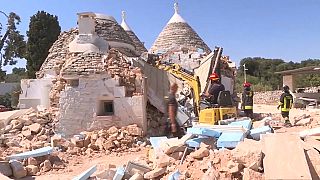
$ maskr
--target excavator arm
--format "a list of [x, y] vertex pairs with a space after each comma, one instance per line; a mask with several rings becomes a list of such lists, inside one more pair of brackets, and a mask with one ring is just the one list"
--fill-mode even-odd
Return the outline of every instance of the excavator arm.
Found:
[[194, 108], [197, 115], [199, 114], [200, 92], [200, 84], [199, 77], [197, 76], [192, 75], [192, 74], [187, 72], [183, 70], [179, 64], [160, 64], [158, 61], [156, 65], [157, 68], [165, 71], [171, 74], [177, 78], [182, 80], [186, 82], [191, 88], [192, 94], [193, 92], [194, 104]]

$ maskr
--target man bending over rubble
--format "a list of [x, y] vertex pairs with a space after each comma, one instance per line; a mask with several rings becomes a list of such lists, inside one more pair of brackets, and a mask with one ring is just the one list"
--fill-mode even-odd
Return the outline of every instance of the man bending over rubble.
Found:
[[293, 96], [291, 95], [289, 91], [289, 87], [286, 85], [283, 86], [283, 91], [284, 91], [280, 97], [280, 101], [278, 106], [277, 108], [278, 110], [281, 106], [281, 114], [285, 121], [285, 125], [287, 126], [291, 126], [291, 124], [289, 120], [289, 112], [292, 107], [293, 100]]
[[181, 138], [183, 134], [182, 135], [182, 131], [179, 125], [176, 120], [176, 118], [178, 107], [178, 103], [175, 96], [178, 89], [178, 85], [175, 83], [173, 83], [170, 87], [170, 91], [168, 101], [168, 114], [170, 126], [169, 125], [171, 132], [172, 136], [176, 137]]

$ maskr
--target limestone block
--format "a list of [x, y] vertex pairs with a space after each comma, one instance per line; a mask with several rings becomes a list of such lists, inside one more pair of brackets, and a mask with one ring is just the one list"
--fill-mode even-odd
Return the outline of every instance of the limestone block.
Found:
[[39, 171], [39, 170], [38, 166], [32, 165], [28, 165], [27, 167], [26, 165], [27, 175], [28, 175], [32, 176], [37, 174]]
[[157, 168], [153, 170], [149, 172], [148, 171], [145, 175], [144, 173], [144, 178], [147, 179], [151, 179], [156, 178], [160, 176], [165, 173], [166, 169], [167, 168]]

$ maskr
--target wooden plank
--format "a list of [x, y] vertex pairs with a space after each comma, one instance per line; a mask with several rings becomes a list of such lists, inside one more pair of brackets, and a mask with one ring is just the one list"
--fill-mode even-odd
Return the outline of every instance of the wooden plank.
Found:
[[306, 136], [308, 137], [305, 137], [304, 141], [311, 146], [319, 151], [320, 151], [320, 141], [317, 140], [312, 137]]
[[288, 180], [310, 180], [312, 179], [309, 168], [301, 141], [299, 136], [286, 134], [276, 134], [270, 135], [262, 135], [263, 141], [263, 149], [265, 156], [263, 162], [264, 166], [265, 178], [267, 180], [273, 180], [277, 179]]

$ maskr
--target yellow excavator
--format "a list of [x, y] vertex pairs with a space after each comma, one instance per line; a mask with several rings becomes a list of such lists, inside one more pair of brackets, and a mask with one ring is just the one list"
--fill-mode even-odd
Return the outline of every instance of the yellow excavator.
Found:
[[230, 91], [223, 91], [219, 93], [218, 100], [218, 104], [211, 104], [207, 101], [201, 95], [200, 81], [198, 76], [192, 75], [192, 73], [188, 72], [182, 68], [179, 64], [172, 64], [160, 63], [159, 61], [154, 65], [159, 69], [161, 69], [169, 73], [177, 78], [182, 80], [187, 83], [190, 87], [191, 93], [191, 97], [193, 97], [193, 101], [194, 113], [197, 118], [199, 123], [208, 124], [220, 124], [219, 121], [224, 119], [235, 118], [237, 117], [237, 108], [233, 103], [231, 98]]

